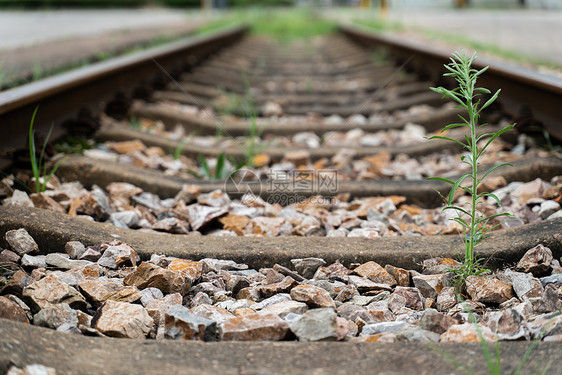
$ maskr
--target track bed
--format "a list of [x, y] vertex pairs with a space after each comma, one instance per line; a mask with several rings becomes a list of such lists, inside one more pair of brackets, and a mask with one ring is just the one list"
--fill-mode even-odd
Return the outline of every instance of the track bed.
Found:
[[[215, 373], [346, 373], [369, 370], [448, 374], [456, 369], [428, 347], [432, 345], [459, 359], [471, 351], [467, 365], [481, 366], [477, 332], [469, 317], [474, 313], [486, 341], [502, 340], [502, 366], [513, 371], [532, 339], [541, 340], [525, 368], [550, 365], [550, 372], [561, 371], [562, 237], [562, 158], [555, 150], [561, 122], [545, 104], [536, 106], [535, 116], [521, 116], [518, 109], [535, 103], [513, 93], [483, 114], [490, 130], [518, 121], [521, 125], [497, 139], [481, 160], [484, 167], [507, 161], [513, 166], [496, 169], [479, 189], [497, 194], [503, 206], [488, 198], [479, 209], [487, 215], [509, 212], [514, 219], [489, 223], [498, 227], [476, 249], [489, 274], [470, 278], [457, 296], [451, 272], [464, 249], [463, 231], [441, 207], [451, 185], [426, 178], [436, 176], [454, 179], [466, 172], [459, 160], [464, 150], [456, 143], [427, 139], [463, 113], [427, 87], [449, 83], [440, 79], [445, 56], [434, 53], [409, 56], [412, 46], [390, 42], [351, 28], [342, 28], [339, 33], [284, 45], [238, 28], [213, 36], [185, 42], [84, 73], [76, 82], [69, 76], [0, 94], [0, 113], [8, 125], [8, 139], [2, 143], [6, 176], [1, 182], [0, 231], [4, 250], [0, 256], [4, 289], [0, 292], [4, 319], [0, 319], [0, 368], [40, 363], [63, 373]], [[55, 120], [56, 154], [47, 148], [51, 161], [46, 170], [58, 166], [45, 191], [37, 192], [29, 170], [29, 151], [20, 149], [26, 134], [13, 125], [30, 114], [40, 104], [35, 133], [45, 136], [50, 122]], [[491, 85], [532, 84], [530, 77], [499, 78], [506, 69], [491, 67]], [[535, 85], [534, 89], [554, 101], [562, 87]], [[69, 107], [46, 105], [87, 92]], [[450, 130], [447, 135], [462, 142], [465, 132]], [[458, 193], [454, 202], [464, 205], [470, 197]], [[191, 341], [221, 341], [202, 346]], [[72, 147], [81, 153], [63, 156]]]

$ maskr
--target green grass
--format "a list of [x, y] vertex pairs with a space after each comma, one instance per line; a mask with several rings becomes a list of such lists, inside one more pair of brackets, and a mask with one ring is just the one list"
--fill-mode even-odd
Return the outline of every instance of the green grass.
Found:
[[6, 89], [9, 85], [9, 83], [14, 79], [11, 77], [17, 77], [17, 68], [13, 67], [8, 68], [10, 69], [6, 69], [4, 68], [4, 64], [1, 60], [0, 63], [0, 91]]
[[213, 102], [213, 106], [216, 112], [221, 115], [241, 115], [243, 116], [247, 114], [251, 111], [246, 96], [224, 90], [220, 90], [223, 91], [221, 95], [224, 102], [218, 101]]
[[35, 180], [35, 191], [38, 193], [44, 192], [49, 181], [65, 158], [59, 160], [50, 171], [47, 171], [47, 164], [44, 159], [46, 146], [52, 133], [53, 127], [52, 125], [43, 144], [39, 158], [37, 157], [35, 141], [35, 133], [33, 128], [38, 108], [37, 106], [34, 111], [30, 122], [28, 138], [29, 146], [29, 151], [32, 173]]
[[389, 49], [384, 47], [382, 47], [375, 49], [372, 53], [372, 60], [374, 65], [378, 67], [382, 67], [388, 64], [390, 57], [390, 53]]
[[208, 22], [203, 25], [194, 31], [192, 35], [205, 35], [214, 32], [223, 28], [232, 27], [241, 23], [241, 17], [236, 13], [227, 13], [219, 18]]
[[258, 127], [255, 113], [250, 119], [250, 127], [249, 134], [245, 138], [244, 150], [245, 160], [242, 164], [252, 167], [254, 163], [255, 156], [268, 146], [265, 144], [258, 144], [258, 140], [259, 140], [264, 129], [264, 127]]
[[187, 144], [190, 140], [190, 138], [188, 137], [184, 137], [177, 145], [174, 149], [172, 153], [171, 153], [174, 160], [178, 160], [182, 154], [183, 149], [185, 144]]
[[44, 69], [39, 61], [35, 61], [33, 64], [32, 71], [32, 80], [34, 81], [43, 78], [47, 70]]
[[252, 32], [256, 34], [266, 35], [271, 37], [282, 43], [288, 43], [300, 39], [305, 39], [334, 32], [336, 28], [335, 23], [321, 18], [310, 9], [293, 8], [291, 9], [255, 9], [246, 16], [252, 27]]
[[301, 39], [305, 39], [334, 32], [337, 26], [335, 22], [329, 21], [320, 17], [313, 9], [307, 8], [251, 7], [247, 7], [242, 9], [236, 8], [223, 15], [223, 18], [213, 21], [202, 27], [198, 33], [203, 33], [223, 27], [240, 23], [246, 23], [250, 25], [252, 33], [271, 37], [284, 44]]
[[226, 178], [231, 171], [226, 162], [226, 156], [224, 151], [217, 156], [215, 168], [211, 169], [207, 162], [206, 158], [202, 155], [198, 155], [198, 159], [200, 166], [199, 170], [199, 174], [194, 174], [195, 177], [200, 178], [205, 178], [211, 180], [222, 180]]
[[131, 116], [129, 120], [129, 126], [134, 129], [136, 130], [140, 130], [141, 128], [141, 123], [139, 119], [138, 120], [136, 116]]
[[378, 32], [387, 31], [392, 31], [396, 32], [405, 31], [406, 27], [402, 23], [393, 21], [387, 21], [375, 18], [368, 20], [356, 20], [355, 23], [357, 24]]
[[85, 150], [92, 149], [95, 145], [95, 141], [84, 137], [80, 137], [68, 136], [63, 139], [55, 143], [54, 146], [57, 153], [72, 154], [81, 154]]

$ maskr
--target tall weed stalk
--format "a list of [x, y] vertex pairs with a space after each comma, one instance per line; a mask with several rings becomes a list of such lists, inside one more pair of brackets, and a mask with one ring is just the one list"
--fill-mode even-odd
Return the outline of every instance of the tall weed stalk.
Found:
[[[490, 173], [502, 166], [511, 165], [507, 163], [499, 163], [486, 170], [480, 168], [479, 159], [491, 143], [502, 134], [512, 129], [515, 125], [509, 125], [494, 133], [486, 132], [480, 134], [479, 130], [487, 124], [479, 125], [480, 113], [496, 100], [500, 92], [500, 89], [492, 95], [489, 89], [476, 87], [477, 78], [486, 71], [488, 67], [478, 70], [471, 67], [476, 55], [469, 57], [463, 53], [455, 52], [449, 64], [443, 66], [449, 71], [444, 76], [454, 78], [458, 86], [451, 90], [441, 87], [430, 89], [458, 103], [457, 107], [467, 110], [467, 116], [459, 115], [460, 122], [451, 124], [444, 127], [441, 133], [457, 127], [466, 127], [469, 133], [465, 135], [465, 142], [440, 135], [429, 137], [429, 139], [441, 139], [458, 143], [469, 152], [461, 157], [461, 162], [469, 166], [470, 171], [462, 175], [455, 181], [440, 177], [432, 177], [428, 179], [442, 181], [453, 185], [446, 199], [446, 205], [443, 210], [454, 210], [459, 215], [453, 219], [463, 227], [465, 234], [464, 240], [465, 248], [464, 259], [460, 268], [452, 271], [456, 273], [457, 279], [461, 285], [468, 276], [477, 275], [485, 271], [475, 255], [475, 247], [487, 236], [489, 231], [500, 225], [488, 226], [489, 220], [502, 216], [511, 216], [507, 213], [499, 213], [487, 217], [479, 213], [477, 208], [483, 198], [491, 197], [500, 205], [498, 197], [489, 192], [477, 193], [477, 188]], [[456, 189], [461, 189], [470, 195], [471, 199], [467, 207], [460, 207], [453, 204]], [[481, 105], [481, 95], [491, 95], [489, 99]], [[462, 184], [466, 179], [469, 184]]]

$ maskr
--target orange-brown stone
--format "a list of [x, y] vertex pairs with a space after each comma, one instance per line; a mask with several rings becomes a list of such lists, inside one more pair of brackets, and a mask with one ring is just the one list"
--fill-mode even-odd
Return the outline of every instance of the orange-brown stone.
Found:
[[257, 313], [253, 314], [238, 316], [224, 321], [222, 328], [222, 341], [278, 341], [283, 339], [289, 331], [289, 327], [288, 323], [277, 316], [272, 314], [261, 315]]

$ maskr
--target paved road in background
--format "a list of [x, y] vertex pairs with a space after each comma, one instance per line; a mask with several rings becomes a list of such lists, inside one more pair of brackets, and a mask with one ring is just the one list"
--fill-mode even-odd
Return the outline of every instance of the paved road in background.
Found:
[[[562, 66], [562, 10], [464, 10], [462, 11], [400, 7], [396, 6], [390, 10], [389, 19], [399, 21], [405, 25], [462, 35], [477, 41], [493, 44], [500, 48], [554, 62]], [[0, 11], [0, 49], [14, 48], [46, 41], [99, 34], [114, 30], [150, 28], [183, 22], [190, 18], [197, 18], [196, 14], [176, 9], [156, 9], [145, 9], [73, 10], [51, 11]]]
[[[81, 39], [88, 38], [92, 39], [102, 34], [107, 46], [112, 46], [122, 33], [137, 34], [151, 33], [149, 29], [175, 28], [179, 25], [194, 26], [204, 21], [200, 12], [177, 9], [142, 9], [72, 10], [25, 11], [0, 11], [0, 60], [4, 61], [4, 67], [15, 64], [22, 70], [30, 69], [29, 65], [37, 62], [54, 60], [47, 57], [54, 43], [63, 45], [75, 40], [79, 44]], [[400, 7], [395, 5], [389, 13], [389, 19], [399, 21], [405, 25], [422, 29], [431, 29], [463, 36], [473, 40], [495, 45], [501, 48], [521, 55], [532, 56], [539, 60], [550, 61], [562, 67], [562, 10], [459, 10], [418, 7], [414, 8]], [[338, 19], [347, 19], [359, 17], [370, 18], [377, 16], [376, 10], [371, 12], [335, 9], [331, 15]], [[102, 40], [94, 47], [83, 46], [87, 50], [104, 50]], [[29, 63], [22, 67], [20, 62], [12, 61], [16, 57]], [[60, 52], [52, 51], [57, 57]]]
[[56, 40], [95, 35], [117, 30], [152, 28], [185, 22], [191, 18], [196, 18], [195, 14], [190, 14], [186, 11], [177, 9], [173, 10], [163, 9], [112, 9], [110, 10], [63, 10], [33, 11], [0, 11], [0, 49], [7, 49]]
[[0, 11], [0, 72], [3, 72], [3, 79], [0, 84], [8, 85], [31, 76], [42, 75], [70, 65], [79, 65], [103, 55], [114, 53], [161, 38], [168, 39], [188, 35], [210, 18], [196, 11], [157, 9], [112, 9], [107, 10], [15, 11]]
[[389, 19], [399, 21], [405, 25], [428, 29], [433, 29], [443, 32], [448, 31], [452, 34], [462, 35], [476, 41], [492, 44], [503, 49], [544, 60], [550, 61], [562, 66], [562, 10], [465, 10], [461, 11], [447, 10], [437, 10], [425, 11], [421, 8], [411, 12], [407, 9], [400, 8], [391, 10]]

